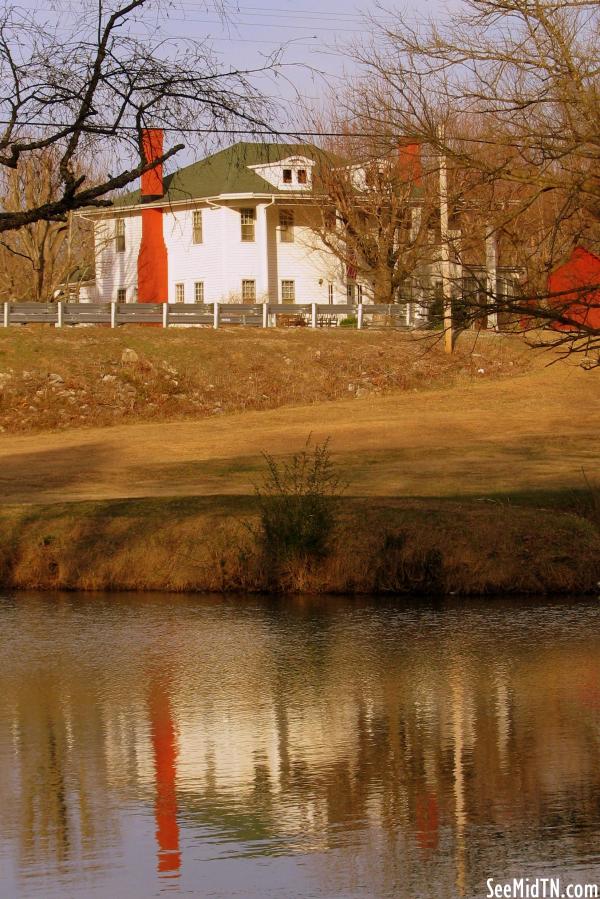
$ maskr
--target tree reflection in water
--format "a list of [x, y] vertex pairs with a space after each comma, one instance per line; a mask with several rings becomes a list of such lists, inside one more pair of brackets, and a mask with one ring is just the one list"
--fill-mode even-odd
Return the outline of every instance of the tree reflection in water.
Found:
[[[378, 601], [273, 601], [159, 597], [22, 597], [0, 605], [0, 800], [11, 812], [0, 824], [2, 855], [14, 862], [15, 881], [0, 880], [1, 895], [25, 895], [35, 881], [48, 896], [86, 894], [87, 884], [122, 886], [116, 895], [143, 896], [156, 873], [182, 892], [210, 876], [219, 896], [232, 870], [240, 873], [243, 896], [265, 896], [265, 877], [282, 896], [300, 896], [308, 881], [315, 896], [481, 895], [487, 878], [547, 872], [553, 864], [581, 881], [598, 862], [600, 791], [600, 609], [588, 603], [550, 603], [532, 608], [518, 603], [421, 608]], [[153, 875], [149, 852], [157, 853]]]

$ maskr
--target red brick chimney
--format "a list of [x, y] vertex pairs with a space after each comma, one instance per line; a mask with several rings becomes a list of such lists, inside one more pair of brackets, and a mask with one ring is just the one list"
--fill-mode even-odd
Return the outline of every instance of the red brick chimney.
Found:
[[[147, 200], [161, 198], [163, 195], [163, 173], [162, 162], [143, 174], [141, 180], [141, 189], [142, 197]], [[145, 161], [150, 162], [162, 156], [163, 152], [163, 143], [164, 133], [162, 129], [144, 129], [142, 136], [142, 148]]]
[[420, 144], [417, 141], [407, 138], [399, 141], [398, 150], [399, 170], [401, 179], [407, 182], [411, 181], [417, 186], [421, 186], [422, 173], [421, 150]]
[[[138, 302], [157, 303], [166, 303], [168, 299], [168, 256], [163, 234], [163, 207], [155, 205], [142, 210], [142, 235], [138, 258]], [[141, 175], [141, 203], [153, 203], [164, 196], [162, 162]], [[142, 150], [146, 161], [151, 162], [159, 158], [163, 152], [163, 129], [144, 129], [142, 137]]]

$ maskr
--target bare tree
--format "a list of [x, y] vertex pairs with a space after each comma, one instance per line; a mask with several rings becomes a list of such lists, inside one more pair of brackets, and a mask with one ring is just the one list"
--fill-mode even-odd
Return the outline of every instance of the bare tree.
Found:
[[[49, 301], [60, 287], [71, 281], [84, 279], [86, 270], [93, 272], [94, 239], [92, 227], [84, 218], [68, 216], [68, 221], [46, 220], [42, 219], [0, 235], [0, 300], [26, 300]], [[50, 146], [27, 154], [19, 162], [16, 168], [0, 173], [2, 180], [0, 195], [2, 206], [7, 212], [18, 212], [42, 206], [56, 199], [60, 190], [59, 152], [56, 147]], [[86, 169], [89, 183], [94, 181], [89, 165]]]
[[[17, 7], [5, 7], [0, 19], [0, 170], [16, 169], [28, 156], [52, 147], [55, 153], [58, 178], [54, 195], [21, 208], [0, 210], [0, 233], [42, 221], [64, 221], [68, 212], [88, 206], [110, 206], [109, 194], [132, 183], [146, 171], [167, 160], [184, 147], [177, 143], [155, 160], [145, 160], [141, 133], [146, 126], [165, 128], [180, 134], [243, 121], [245, 126], [265, 128], [263, 101], [252, 85], [252, 72], [222, 68], [205, 43], [188, 40], [175, 45], [153, 38], [143, 15], [150, 7], [156, 14], [156, 4], [148, 0], [83, 5], [81, 21], [68, 36], [41, 22], [37, 12], [29, 13]], [[105, 162], [105, 173], [91, 183], [79, 165], [82, 156]], [[276, 55], [267, 59], [261, 73], [278, 65]], [[132, 148], [139, 162], [131, 168]]]
[[356, 140], [350, 135], [335, 142], [326, 164], [322, 163], [318, 170], [318, 186], [323, 206], [314, 232], [319, 240], [342, 263], [349, 275], [349, 280], [366, 283], [376, 303], [407, 302], [421, 296], [427, 286], [429, 268], [435, 257], [433, 234], [439, 227], [439, 210], [430, 178], [424, 168], [419, 144], [398, 142], [391, 148], [373, 140]]
[[600, 347], [598, 284], [581, 285], [577, 304], [572, 293], [552, 294], [547, 287], [547, 275], [581, 239], [594, 251], [600, 246], [600, 112], [598, 78], [600, 71], [600, 6], [590, 0], [468, 0], [445, 21], [412, 22], [406, 17], [386, 10], [386, 24], [373, 20], [374, 39], [356, 51], [369, 71], [370, 103], [356, 111], [355, 127], [366, 132], [381, 132], [383, 121], [386, 133], [411, 134], [430, 145], [458, 171], [467, 173], [468, 192], [462, 199], [468, 208], [478, 201], [486, 217], [485, 229], [510, 258], [528, 262], [520, 296], [500, 299], [489, 292], [489, 313], [507, 313], [551, 330], [544, 338], [569, 350], [595, 354]]

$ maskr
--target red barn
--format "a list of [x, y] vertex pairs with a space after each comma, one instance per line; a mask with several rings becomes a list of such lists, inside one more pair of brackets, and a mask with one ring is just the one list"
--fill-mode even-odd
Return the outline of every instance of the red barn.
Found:
[[[600, 257], [581, 247], [576, 247], [567, 261], [550, 274], [548, 281], [549, 300], [554, 306], [575, 323], [581, 323], [593, 328], [600, 328]], [[556, 323], [554, 327], [561, 330], [573, 330], [575, 326], [560, 323]]]

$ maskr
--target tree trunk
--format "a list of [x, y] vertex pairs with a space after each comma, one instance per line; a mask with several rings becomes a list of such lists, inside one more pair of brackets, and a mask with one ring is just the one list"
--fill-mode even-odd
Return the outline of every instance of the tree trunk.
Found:
[[374, 284], [374, 299], [376, 304], [391, 304], [394, 302], [393, 273], [386, 268], [381, 268], [375, 273]]

